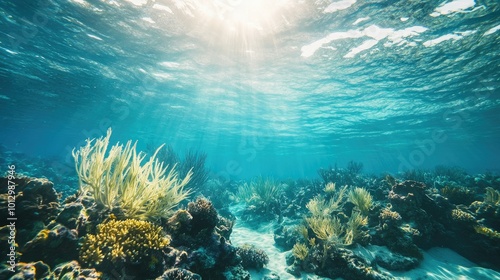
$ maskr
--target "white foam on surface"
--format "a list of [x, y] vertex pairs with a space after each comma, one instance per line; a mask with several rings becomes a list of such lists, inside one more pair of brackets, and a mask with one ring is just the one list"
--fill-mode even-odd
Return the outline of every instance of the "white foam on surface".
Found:
[[473, 0], [454, 0], [456, 1], [449, 2], [442, 5], [436, 8], [434, 12], [430, 14], [432, 17], [436, 17], [442, 15], [448, 15], [453, 13], [462, 12], [466, 10], [475, 6], [475, 1]]

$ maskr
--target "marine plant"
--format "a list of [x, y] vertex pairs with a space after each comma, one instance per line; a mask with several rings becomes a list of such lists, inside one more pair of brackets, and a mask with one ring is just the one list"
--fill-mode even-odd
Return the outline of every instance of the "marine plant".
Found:
[[188, 188], [195, 189], [200, 189], [204, 186], [208, 179], [208, 175], [209, 173], [205, 166], [205, 163], [207, 155], [206, 153], [190, 150], [184, 155], [184, 160], [180, 163], [179, 168], [179, 173], [181, 177], [186, 175], [192, 170], [193, 173], [190, 180], [187, 185]]
[[132, 141], [128, 141], [125, 146], [121, 144], [116, 144], [108, 151], [109, 140], [111, 135], [111, 129], [107, 129], [107, 136], [87, 141], [86, 145], [77, 150], [73, 150], [72, 154], [75, 160], [76, 171], [79, 177], [81, 193], [92, 198], [97, 205], [111, 211], [117, 208], [123, 212], [126, 218], [147, 219], [167, 218], [175, 207], [190, 194], [190, 190], [185, 188], [193, 173], [189, 171], [182, 181], [173, 167], [167, 174], [167, 168], [156, 157], [161, 148], [157, 149], [147, 162], [143, 163], [145, 157], [144, 153], [136, 151], [136, 143], [132, 144]]
[[292, 252], [295, 257], [301, 260], [305, 260], [308, 255], [309, 251], [309, 250], [305, 244], [303, 243], [296, 243], [293, 247]]
[[360, 210], [362, 214], [367, 215], [372, 205], [372, 203], [373, 199], [371, 195], [366, 189], [357, 187], [356, 188], [352, 190], [349, 194], [349, 200]]
[[357, 211], [353, 211], [347, 223], [346, 231], [348, 236], [352, 236], [352, 239], [351, 244], [353, 241], [357, 241], [363, 238], [366, 233], [366, 232], [361, 230], [362, 227], [367, 225], [368, 223], [368, 217]]
[[[193, 150], [188, 150], [182, 159], [170, 144], [165, 144], [165, 148], [161, 149], [157, 155], [158, 160], [167, 166], [167, 172], [176, 167], [180, 177], [184, 177], [191, 171], [193, 172], [191, 179], [186, 186], [187, 187], [194, 190], [200, 189], [208, 181], [208, 171], [205, 166], [207, 154], [205, 153]], [[149, 154], [154, 154], [156, 150], [152, 144], [148, 144], [146, 149]]]
[[338, 244], [341, 242], [340, 237], [343, 232], [343, 227], [340, 222], [340, 220], [336, 217], [333, 218], [329, 217], [311, 216], [313, 217], [307, 217], [306, 221], [309, 227], [314, 233], [316, 237], [324, 241], [334, 242]]
[[169, 245], [170, 239], [162, 234], [162, 228], [149, 222], [132, 219], [122, 220], [123, 221], [113, 220], [106, 223], [98, 225], [96, 235], [89, 234], [85, 237], [80, 249], [80, 260], [85, 263], [91, 266], [97, 266], [106, 261], [114, 263], [120, 262], [137, 263], [143, 260], [143, 258], [150, 256], [152, 252], [160, 250]]
[[488, 204], [495, 205], [493, 206], [500, 205], [500, 192], [490, 187], [487, 187], [486, 189], [486, 193], [484, 198], [484, 202]]
[[313, 216], [329, 216], [333, 211], [337, 209], [335, 202], [333, 198], [327, 201], [326, 201], [324, 197], [323, 197], [319, 195], [310, 200], [306, 205], [306, 207], [310, 212]]
[[363, 163], [359, 162], [356, 162], [352, 160], [348, 162], [346, 168], [348, 172], [354, 175], [358, 174], [362, 171], [363, 167]]
[[336, 184], [332, 182], [330, 182], [326, 184], [324, 190], [326, 194], [331, 194], [335, 193], [336, 189]]
[[451, 203], [468, 205], [474, 201], [475, 199], [475, 192], [465, 187], [453, 186], [445, 186], [440, 190], [441, 194], [447, 198]]
[[239, 187], [237, 195], [239, 199], [245, 201], [249, 205], [256, 207], [265, 212], [269, 212], [274, 205], [279, 204], [279, 198], [282, 192], [281, 184], [271, 179], [267, 178], [260, 178], [250, 183], [245, 183]]

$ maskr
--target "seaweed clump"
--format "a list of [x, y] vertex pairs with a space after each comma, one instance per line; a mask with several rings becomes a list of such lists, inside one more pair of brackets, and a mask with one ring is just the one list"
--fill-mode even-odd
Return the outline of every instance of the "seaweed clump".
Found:
[[106, 136], [98, 139], [88, 140], [86, 145], [78, 150], [73, 150], [73, 156], [80, 183], [80, 190], [83, 196], [93, 199], [99, 208], [109, 211], [119, 210], [125, 218], [148, 220], [156, 220], [160, 218], [168, 218], [172, 213], [174, 208], [192, 192], [185, 188], [192, 176], [192, 171], [188, 172], [181, 181], [177, 172], [172, 168], [167, 174], [167, 169], [156, 157], [161, 148], [160, 146], [147, 162], [143, 163], [146, 154], [136, 152], [136, 145], [129, 141], [124, 145], [116, 144], [108, 151], [109, 142], [111, 135], [111, 129], [109, 129]]

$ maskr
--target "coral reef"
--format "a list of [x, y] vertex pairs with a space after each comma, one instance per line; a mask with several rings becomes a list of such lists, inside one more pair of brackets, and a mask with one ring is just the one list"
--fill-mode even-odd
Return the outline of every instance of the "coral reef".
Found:
[[[164, 184], [182, 185], [173, 195], [181, 198], [189, 192], [187, 184], [176, 175], [173, 166], [166, 169], [158, 156], [161, 150], [156, 150], [148, 161], [144, 162], [145, 154], [135, 152], [134, 144], [116, 145], [108, 151], [110, 131], [107, 136], [91, 141], [75, 154], [82, 183], [81, 190], [61, 203], [52, 183], [45, 179], [23, 178], [17, 180], [16, 211], [19, 218], [16, 230], [17, 253], [14, 271], [0, 270], [0, 279], [120, 279], [131, 277], [146, 279], [251, 279], [247, 269], [263, 269], [263, 279], [280, 279], [265, 265], [270, 261], [265, 252], [251, 245], [232, 246], [231, 233], [237, 217], [255, 222], [243, 226], [265, 224], [273, 227], [276, 246], [287, 252], [287, 271], [296, 277], [305, 272], [332, 279], [390, 279], [383, 271], [407, 271], [419, 265], [423, 257], [423, 250], [435, 246], [448, 247], [484, 267], [500, 269], [500, 177], [489, 174], [470, 176], [458, 170], [438, 168], [434, 171], [409, 171], [402, 176], [420, 177], [423, 181], [402, 181], [401, 177], [360, 175], [362, 165], [352, 163], [345, 169], [323, 170], [323, 180], [288, 180], [279, 182], [262, 178], [249, 182], [211, 179], [199, 189], [198, 198], [183, 205], [182, 209], [173, 210], [180, 200], [163, 204], [163, 199], [172, 201], [172, 194]], [[0, 194], [0, 216], [5, 215], [9, 200], [8, 196]], [[191, 155], [190, 165], [202, 165], [200, 156]], [[10, 230], [4, 225], [0, 230], [0, 236], [7, 236]], [[236, 197], [246, 203], [244, 210], [237, 203]], [[88, 182], [92, 176], [100, 177], [94, 180], [95, 189]], [[206, 194], [216, 199], [217, 203], [211, 201]], [[135, 195], [145, 195], [146, 200]]]

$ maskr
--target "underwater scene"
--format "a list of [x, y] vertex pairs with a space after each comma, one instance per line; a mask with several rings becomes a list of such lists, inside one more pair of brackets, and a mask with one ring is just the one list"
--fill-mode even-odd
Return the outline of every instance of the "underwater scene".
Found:
[[500, 1], [494, 0], [95, 0], [8, 0], [0, 2], [0, 193], [0, 279], [88, 280], [93, 279], [216, 279], [226, 280], [349, 279], [500, 279]]

